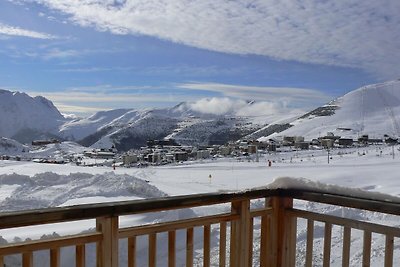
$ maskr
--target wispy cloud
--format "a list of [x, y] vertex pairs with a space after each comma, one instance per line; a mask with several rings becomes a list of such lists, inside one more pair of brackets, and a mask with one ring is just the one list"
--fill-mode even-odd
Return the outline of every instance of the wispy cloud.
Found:
[[[28, 92], [33, 96], [41, 95], [51, 100], [64, 113], [87, 114], [101, 110], [121, 108], [135, 108], [140, 109], [152, 107], [170, 107], [180, 102], [187, 102], [192, 109], [200, 112], [220, 115], [234, 112], [238, 115], [255, 117], [260, 116], [272, 116], [286, 114], [298, 114], [302, 111], [318, 106], [329, 101], [331, 97], [313, 89], [278, 87], [264, 87], [235, 85], [215, 83], [187, 83], [181, 84], [158, 86], [149, 86], [131, 85], [117, 86], [109, 84], [68, 88], [63, 91], [53, 92]], [[207, 91], [219, 95], [218, 97], [204, 98], [204, 93], [197, 91]], [[248, 106], [248, 100], [257, 100], [254, 104]], [[167, 87], [171, 90], [163, 90]]]
[[26, 93], [32, 96], [36, 96], [41, 95], [52, 101], [61, 112], [70, 114], [71, 113], [82, 115], [87, 115], [97, 111], [122, 108], [132, 108], [141, 109], [153, 107], [172, 106], [181, 101], [194, 101], [196, 98], [190, 95], [166, 93], [139, 93], [140, 90], [146, 88], [131, 86], [131, 91], [136, 87], [137, 92], [125, 92], [121, 93], [116, 91], [128, 90], [129, 86], [123, 87], [115, 87], [109, 86], [109, 91], [96, 89], [104, 86], [94, 86], [92, 87], [83, 87], [71, 89], [65, 91], [53, 92], [47, 92], [31, 91]]
[[165, 0], [156, 0], [138, 1], [134, 0], [118, 1], [89, 0], [81, 1], [47, 0], [35, 0], [41, 4], [69, 15], [72, 22], [87, 27], [94, 27], [101, 31], [107, 31], [117, 34], [142, 34], [205, 49], [229, 53], [262, 55], [278, 59], [290, 60], [311, 63], [359, 68], [378, 74], [385, 78], [398, 76], [398, 63], [400, 59], [400, 17], [397, 12], [400, 8], [400, 1], [396, 0], [377, 1], [373, 0], [339, 1], [329, 1], [311, 0], [307, 1], [271, 0], [267, 1], [251, 0], [226, 1], [204, 0], [200, 1], [180, 0], [173, 1]]
[[0, 35], [24, 37], [30, 38], [41, 39], [56, 39], [57, 37], [53, 35], [45, 33], [24, 29], [17, 27], [11, 26], [4, 24], [0, 23]]

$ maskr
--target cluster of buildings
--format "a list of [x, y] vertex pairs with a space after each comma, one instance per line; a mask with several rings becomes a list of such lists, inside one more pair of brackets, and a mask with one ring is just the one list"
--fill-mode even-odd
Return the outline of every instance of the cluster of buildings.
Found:
[[83, 153], [87, 157], [101, 159], [113, 159], [115, 164], [116, 161], [125, 166], [135, 166], [160, 165], [175, 163], [179, 163], [190, 160], [199, 160], [220, 157], [240, 157], [255, 156], [257, 159], [259, 153], [263, 153], [279, 151], [317, 149], [328, 149], [336, 147], [342, 148], [345, 147], [374, 144], [397, 144], [397, 140], [386, 135], [381, 139], [375, 139], [371, 138], [367, 135], [363, 135], [355, 140], [351, 138], [344, 138], [329, 132], [324, 136], [307, 141], [301, 136], [285, 136], [267, 140], [262, 142], [257, 140], [242, 140], [222, 145], [198, 146], [185, 146], [177, 144], [173, 139], [159, 140], [148, 140], [146, 146], [136, 150], [131, 150], [119, 156], [114, 148], [108, 149], [96, 149]]

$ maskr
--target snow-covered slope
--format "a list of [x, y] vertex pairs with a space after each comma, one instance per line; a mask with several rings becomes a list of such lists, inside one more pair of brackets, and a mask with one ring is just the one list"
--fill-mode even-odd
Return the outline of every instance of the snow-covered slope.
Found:
[[50, 136], [52, 132], [55, 135], [58, 131], [59, 126], [66, 122], [66, 120], [57, 109], [52, 102], [41, 96], [31, 97], [24, 93], [7, 91], [8, 90], [0, 90], [0, 136], [14, 139], [21, 142], [29, 142], [33, 139], [41, 138]]
[[332, 132], [336, 135], [354, 138], [363, 134], [367, 134], [371, 137], [377, 137], [382, 138], [385, 134], [393, 136], [400, 136], [400, 80], [377, 84], [369, 85], [350, 92], [345, 95], [290, 122], [291, 127], [281, 132], [262, 137], [261, 140], [277, 135], [296, 136], [304, 136], [309, 139], [324, 135], [328, 132]]

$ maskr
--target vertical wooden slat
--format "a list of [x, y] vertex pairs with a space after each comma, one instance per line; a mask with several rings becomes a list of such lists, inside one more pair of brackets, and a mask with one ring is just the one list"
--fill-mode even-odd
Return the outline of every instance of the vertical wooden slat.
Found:
[[371, 266], [370, 265], [371, 247], [371, 232], [369, 231], [364, 231], [363, 249], [363, 262], [362, 266], [365, 267]]
[[133, 236], [128, 238], [128, 267], [135, 267], [136, 265], [136, 236]]
[[0, 257], [0, 267], [4, 267], [4, 258], [1, 254]]
[[307, 224], [307, 238], [306, 251], [306, 255], [305, 266], [308, 267], [312, 267], [313, 248], [314, 234], [314, 220], [308, 219]]
[[209, 267], [210, 265], [210, 235], [211, 229], [210, 225], [205, 225], [204, 228], [204, 236], [203, 240], [204, 244], [203, 249], [204, 253], [203, 260], [203, 266], [205, 267]]
[[59, 267], [60, 265], [60, 248], [54, 248], [56, 249], [51, 249], [50, 252], [50, 267]]
[[149, 267], [156, 267], [156, 262], [157, 244], [157, 236], [154, 232], [153, 234], [149, 234], [149, 252], [148, 257]]
[[253, 258], [253, 240], [254, 222], [254, 218], [250, 218], [249, 229], [249, 234], [248, 232], [249, 238], [249, 248], [248, 246], [249, 252], [249, 259], [248, 266], [252, 266]]
[[226, 235], [227, 223], [225, 222], [221, 222], [220, 225], [220, 234], [219, 253], [219, 266], [221, 267], [225, 267], [226, 265]]
[[329, 267], [330, 265], [331, 247], [332, 228], [332, 224], [330, 223], [325, 223], [324, 245], [323, 260], [323, 267]]
[[288, 247], [287, 255], [288, 259], [288, 266], [290, 266], [294, 267], [296, 262], [296, 254], [297, 234], [297, 217], [292, 216], [294, 217], [288, 216], [290, 217], [286, 219], [287, 226], [289, 230], [287, 235], [288, 241], [287, 239]]
[[268, 260], [268, 256], [267, 241], [269, 240], [268, 235], [268, 216], [262, 216], [261, 219], [261, 227], [260, 246], [260, 267], [267, 267]]
[[394, 241], [394, 237], [389, 235], [386, 235], [385, 248], [385, 256], [384, 267], [392, 267], [393, 265], [393, 257]]
[[188, 228], [187, 230], [186, 247], [186, 266], [188, 267], [192, 267], [193, 265], [193, 237], [194, 233], [193, 228]]
[[33, 253], [31, 252], [27, 252], [22, 254], [22, 266], [25, 267], [33, 267]]
[[168, 234], [168, 267], [175, 267], [176, 263], [176, 255], [175, 251], [176, 243], [176, 232], [174, 231], [169, 231]]
[[96, 230], [103, 233], [103, 239], [97, 246], [97, 253], [98, 267], [118, 267], [118, 254], [119, 256], [118, 249], [118, 217], [105, 217], [101, 218], [96, 218]]
[[230, 260], [229, 258], [230, 264], [228, 264], [232, 267], [236, 267], [235, 262], [235, 255], [237, 250], [236, 245], [237, 247], [237, 242], [236, 238], [237, 234], [237, 225], [238, 225], [236, 221], [231, 221], [230, 224]]
[[342, 263], [342, 267], [349, 267], [350, 261], [350, 251], [351, 233], [351, 228], [349, 227], [344, 227], [343, 234], [343, 248]]
[[86, 255], [85, 249], [85, 245], [83, 244], [81, 245], [77, 245], [75, 251], [76, 256], [75, 254], [76, 267], [85, 267], [85, 253]]

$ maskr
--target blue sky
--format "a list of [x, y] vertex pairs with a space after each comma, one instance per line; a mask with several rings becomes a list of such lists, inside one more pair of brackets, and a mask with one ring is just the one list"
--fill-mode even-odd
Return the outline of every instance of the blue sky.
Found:
[[[233, 1], [213, 0], [192, 1], [188, 0], [78, 0], [5, 0], [0, 2], [0, 88], [22, 91], [32, 95], [43, 95], [53, 101], [62, 112], [84, 115], [100, 110], [116, 108], [136, 108], [172, 106], [182, 101], [207, 101], [203, 98], [214, 99], [213, 103], [217, 105], [231, 101], [255, 100], [266, 104], [263, 113], [284, 112], [289, 109], [308, 110], [363, 85], [400, 78], [398, 65], [400, 61], [400, 19], [396, 13], [400, 8], [400, 0], [358, 0], [353, 1], [291, 0], [237, 0]], [[223, 102], [214, 101], [220, 98]]]

